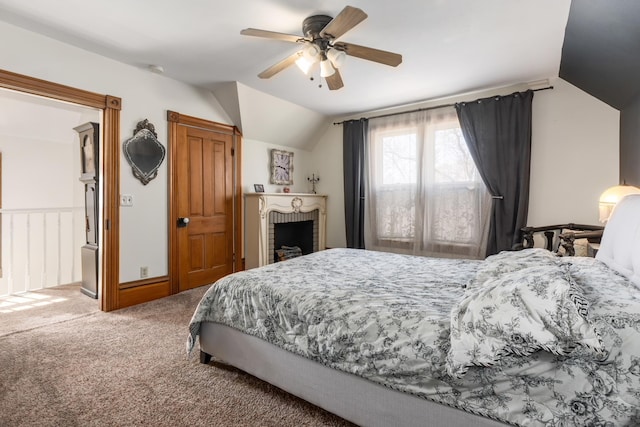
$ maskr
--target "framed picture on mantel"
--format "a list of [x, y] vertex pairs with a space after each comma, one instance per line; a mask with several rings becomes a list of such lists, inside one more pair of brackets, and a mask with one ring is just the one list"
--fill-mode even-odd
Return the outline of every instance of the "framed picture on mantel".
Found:
[[263, 184], [254, 184], [254, 188], [255, 192], [260, 193], [264, 193], [264, 188]]

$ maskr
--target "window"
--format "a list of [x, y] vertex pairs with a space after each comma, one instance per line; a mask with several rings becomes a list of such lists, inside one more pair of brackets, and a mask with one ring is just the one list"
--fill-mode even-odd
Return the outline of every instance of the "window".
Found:
[[393, 185], [416, 184], [417, 180], [417, 156], [416, 133], [397, 133], [399, 134], [384, 136], [382, 138], [382, 150], [383, 174], [382, 181], [383, 185]]
[[455, 111], [445, 111], [438, 110], [370, 120], [369, 149], [369, 202], [367, 212], [368, 231], [366, 240], [367, 248], [426, 254], [452, 254], [476, 257], [482, 256], [490, 200], [463, 137]]

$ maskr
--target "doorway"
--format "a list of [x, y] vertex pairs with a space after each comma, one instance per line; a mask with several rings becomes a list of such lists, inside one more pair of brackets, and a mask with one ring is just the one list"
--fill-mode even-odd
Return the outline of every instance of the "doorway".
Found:
[[96, 109], [0, 88], [0, 109], [3, 119], [0, 125], [0, 150], [5, 156], [5, 166], [1, 172], [4, 179], [4, 191], [1, 196], [2, 222], [0, 234], [4, 251], [0, 255], [4, 274], [0, 274], [0, 295], [8, 295], [79, 282], [81, 278], [81, 247], [84, 243], [85, 224], [83, 186], [80, 180], [80, 147], [74, 127], [86, 121], [98, 122], [102, 112]]
[[99, 308], [104, 311], [109, 311], [119, 308], [119, 199], [120, 165], [119, 140], [121, 99], [116, 97], [98, 94], [30, 77], [0, 69], [0, 87], [98, 109], [102, 111], [102, 153], [104, 177], [102, 190], [99, 232], [101, 236], [100, 245], [101, 249], [99, 266], [100, 270], [98, 292]]

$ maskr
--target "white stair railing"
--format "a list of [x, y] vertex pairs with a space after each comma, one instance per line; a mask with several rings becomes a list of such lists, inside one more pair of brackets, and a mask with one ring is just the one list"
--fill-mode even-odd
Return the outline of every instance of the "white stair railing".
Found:
[[63, 207], [61, 208], [0, 209], [2, 224], [2, 275], [0, 279], [0, 296], [24, 292], [81, 281], [81, 247], [85, 241], [83, 225], [84, 207]]

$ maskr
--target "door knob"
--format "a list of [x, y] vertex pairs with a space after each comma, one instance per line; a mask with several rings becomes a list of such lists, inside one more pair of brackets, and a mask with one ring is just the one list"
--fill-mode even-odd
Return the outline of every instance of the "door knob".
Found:
[[187, 217], [179, 217], [177, 223], [178, 227], [186, 227], [190, 221], [191, 220]]

